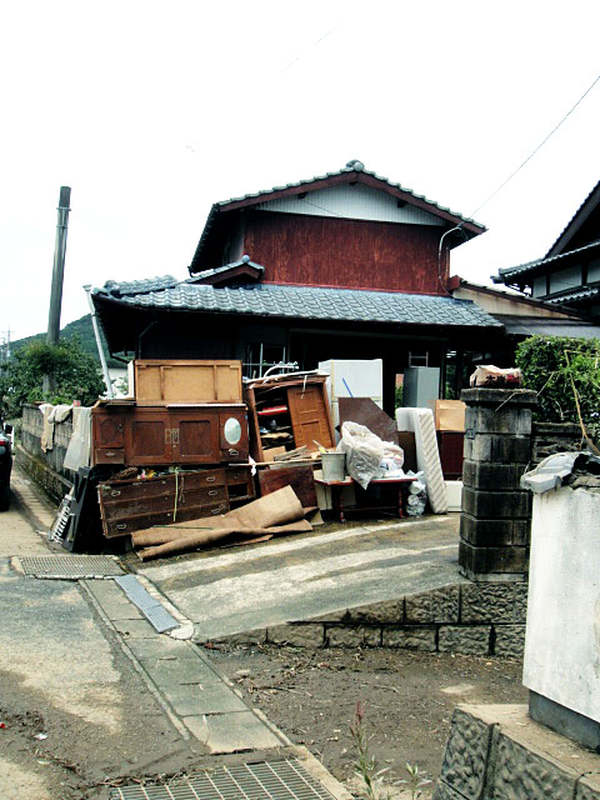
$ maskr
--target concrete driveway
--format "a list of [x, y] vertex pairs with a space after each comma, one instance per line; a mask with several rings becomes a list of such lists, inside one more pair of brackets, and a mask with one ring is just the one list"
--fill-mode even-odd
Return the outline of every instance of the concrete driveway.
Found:
[[303, 620], [351, 607], [394, 599], [402, 595], [420, 592], [458, 581], [457, 564], [459, 514], [372, 524], [355, 527], [328, 526], [327, 530], [241, 547], [222, 549], [154, 564], [138, 564], [135, 568], [153, 582], [185, 616], [195, 623], [195, 639], [202, 641], [295, 621]]

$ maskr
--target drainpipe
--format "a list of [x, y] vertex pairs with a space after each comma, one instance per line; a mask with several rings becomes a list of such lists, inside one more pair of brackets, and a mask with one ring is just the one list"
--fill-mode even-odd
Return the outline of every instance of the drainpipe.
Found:
[[109, 399], [114, 399], [114, 394], [102, 343], [97, 318], [96, 311], [91, 298], [91, 285], [88, 284], [83, 286], [87, 296], [90, 309], [93, 328], [98, 352], [102, 368], [103, 376]]
[[442, 279], [442, 266], [443, 244], [445, 238], [452, 233], [457, 232], [462, 230], [462, 224], [458, 224], [460, 225], [454, 227], [443, 233], [439, 240], [438, 249], [438, 281], [440, 285], [443, 289], [446, 294], [448, 294], [448, 290], [447, 286], [443, 284]]

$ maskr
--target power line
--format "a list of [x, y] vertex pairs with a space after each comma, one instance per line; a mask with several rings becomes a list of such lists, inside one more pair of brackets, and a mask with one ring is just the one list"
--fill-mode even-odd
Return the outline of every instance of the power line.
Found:
[[479, 207], [469, 215], [472, 218], [492, 199], [497, 195], [540, 150], [575, 110], [600, 80], [600, 73], [592, 83], [569, 110], [528, 156], [500, 185], [496, 190], [489, 195]]

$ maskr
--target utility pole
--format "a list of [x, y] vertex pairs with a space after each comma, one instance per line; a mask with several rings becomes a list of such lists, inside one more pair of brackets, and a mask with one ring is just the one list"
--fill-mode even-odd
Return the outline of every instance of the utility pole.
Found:
[[48, 324], [47, 343], [53, 345], [58, 343], [60, 331], [60, 322], [65, 259], [69, 211], [71, 188], [63, 185], [60, 189], [54, 258]]
[[[47, 335], [47, 344], [56, 345], [59, 339], [63, 284], [68, 222], [68, 217], [70, 209], [70, 187], [62, 186], [60, 189], [55, 244]], [[43, 382], [43, 394], [48, 394], [54, 390], [54, 375], [44, 375]]]

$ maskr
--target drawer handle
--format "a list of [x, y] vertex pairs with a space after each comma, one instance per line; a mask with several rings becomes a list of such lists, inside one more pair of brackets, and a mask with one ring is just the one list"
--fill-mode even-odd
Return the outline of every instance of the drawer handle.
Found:
[[113, 457], [117, 454], [113, 451], [105, 451], [105, 456], [111, 458], [109, 457]]
[[127, 528], [127, 523], [121, 523], [116, 525], [116, 529], [119, 530], [126, 530]]
[[120, 490], [112, 490], [110, 494], [111, 497], [116, 497], [120, 496], [121, 492]]
[[239, 455], [239, 451], [238, 450], [233, 448], [229, 448], [228, 453], [233, 456], [238, 455]]
[[222, 510], [224, 510], [225, 506], [222, 505], [216, 508], [211, 511], [211, 514], [214, 515], [221, 513]]
[[208, 495], [210, 496], [214, 496], [218, 494], [218, 490], [216, 489], [211, 489], [213, 490], [209, 490]]
[[212, 483], [216, 481], [216, 476], [209, 476], [206, 478], [206, 482], [208, 483]]

